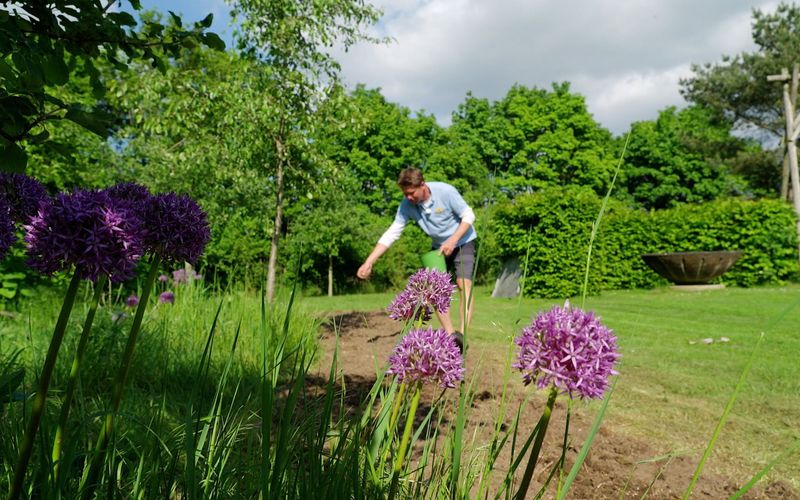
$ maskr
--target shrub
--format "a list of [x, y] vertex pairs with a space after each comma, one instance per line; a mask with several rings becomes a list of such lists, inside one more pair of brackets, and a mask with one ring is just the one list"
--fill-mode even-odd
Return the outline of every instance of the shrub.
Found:
[[[592, 264], [589, 275], [589, 293], [605, 289], [647, 288], [667, 283], [646, 266], [640, 256], [644, 253], [690, 251], [742, 250], [743, 256], [723, 278], [726, 283], [738, 286], [778, 284], [798, 278], [796, 218], [789, 206], [776, 200], [745, 201], [736, 199], [725, 199], [702, 204], [680, 205], [672, 209], [649, 212], [631, 209], [611, 199], [594, 243]], [[578, 294], [584, 279], [586, 258], [592, 227], [603, 200], [589, 189], [576, 187], [548, 189], [532, 195], [522, 196], [498, 208], [495, 220], [497, 246], [495, 250], [504, 259], [529, 255], [528, 275], [525, 281], [525, 294], [547, 297], [566, 297]]]

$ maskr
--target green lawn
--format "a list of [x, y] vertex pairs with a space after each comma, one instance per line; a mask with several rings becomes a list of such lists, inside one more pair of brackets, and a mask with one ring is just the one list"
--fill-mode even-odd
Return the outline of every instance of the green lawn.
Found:
[[[712, 458], [711, 467], [726, 474], [747, 479], [800, 438], [800, 285], [782, 287], [719, 290], [700, 292], [678, 292], [667, 288], [643, 291], [618, 291], [587, 298], [585, 308], [594, 311], [617, 333], [623, 357], [619, 369], [621, 373], [606, 422], [620, 432], [645, 438], [663, 453], [688, 451], [699, 458], [761, 332], [766, 335], [744, 387], [738, 398]], [[476, 309], [470, 334], [470, 342], [493, 343], [502, 349], [533, 315], [563, 301], [533, 299], [492, 299], [490, 287], [478, 287], [476, 294]], [[307, 297], [301, 301], [307, 309], [317, 312], [354, 310], [367, 311], [385, 309], [394, 294], [369, 294], [334, 297]], [[795, 489], [800, 489], [800, 457], [797, 453], [777, 466], [771, 477], [789, 480]], [[580, 305], [580, 298], [573, 298], [572, 305]], [[715, 339], [711, 344], [702, 343], [705, 338]]]

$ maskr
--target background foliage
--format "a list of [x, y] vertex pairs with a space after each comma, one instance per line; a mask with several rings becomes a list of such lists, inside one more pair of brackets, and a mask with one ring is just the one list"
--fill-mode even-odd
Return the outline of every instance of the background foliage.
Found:
[[[596, 123], [583, 98], [562, 81], [547, 89], [515, 85], [495, 101], [468, 93], [452, 114], [452, 124], [443, 127], [425, 110], [412, 110], [387, 100], [379, 90], [359, 86], [348, 92], [337, 83], [338, 64], [330, 53], [330, 41], [341, 36], [346, 44], [367, 37], [360, 29], [377, 19], [378, 12], [361, 3], [335, 2], [327, 7], [282, 0], [235, 2], [235, 14], [246, 21], [235, 50], [219, 51], [215, 36], [204, 32], [208, 19], [186, 28], [176, 16], [140, 11], [136, 27], [124, 15], [109, 18], [125, 37], [106, 46], [102, 54], [77, 46], [63, 53], [69, 73], [50, 72], [50, 78], [22, 82], [23, 60], [36, 59], [40, 72], [57, 67], [58, 44], [34, 46], [31, 37], [5, 42], [1, 58], [3, 91], [35, 83], [51, 103], [70, 103], [65, 109], [98, 110], [107, 118], [101, 130], [79, 120], [49, 118], [40, 122], [16, 143], [29, 159], [27, 169], [53, 192], [81, 187], [103, 187], [121, 181], [138, 181], [157, 191], [174, 190], [192, 195], [208, 211], [214, 234], [200, 266], [223, 285], [244, 277], [259, 279], [265, 273], [275, 235], [285, 251], [275, 252], [278, 275], [284, 282], [298, 278], [308, 292], [327, 292], [329, 275], [334, 293], [381, 290], [399, 285], [417, 264], [417, 255], [428, 248], [428, 240], [414, 227], [380, 261], [369, 284], [354, 280], [354, 271], [391, 220], [401, 198], [394, 179], [405, 166], [421, 166], [427, 179], [453, 183], [478, 213], [479, 282], [492, 283], [506, 255], [523, 255], [528, 236], [521, 218], [534, 213], [557, 234], [547, 252], [533, 255], [531, 285], [551, 273], [550, 293], [568, 293], [583, 276], [563, 272], [577, 263], [554, 247], [566, 244], [577, 255], [587, 240], [565, 220], [591, 221], [596, 213], [596, 195], [605, 195], [625, 141], [629, 142], [614, 192], [611, 213], [628, 218], [629, 231], [652, 239], [649, 218], [630, 215], [728, 199], [757, 200], [779, 196], [782, 157], [774, 142], [759, 143], [746, 127], [778, 133], [778, 86], [762, 84], [764, 72], [776, 73], [796, 54], [798, 7], [783, 3], [773, 12], [753, 11], [753, 35], [756, 51], [695, 68], [681, 86], [690, 106], [663, 109], [656, 119], [635, 123], [619, 138]], [[789, 279], [790, 273], [753, 268], [753, 278], [735, 278], [740, 285]], [[601, 287], [653, 286], [652, 281], [635, 272]], [[152, 49], [119, 50], [119, 44], [151, 37]], [[520, 228], [495, 230], [495, 217], [516, 221]], [[612, 270], [628, 257], [639, 266], [635, 252], [620, 250]], [[514, 200], [521, 212], [512, 217], [500, 204]], [[311, 22], [314, 36], [305, 40], [294, 36]], [[16, 280], [18, 270], [3, 263], [0, 272]], [[564, 188], [576, 206], [552, 193]], [[301, 252], [305, 257], [298, 275], [293, 266]], [[276, 20], [263, 31], [261, 14]], [[65, 44], [74, 26], [63, 25]], [[18, 28], [19, 18], [2, 18]], [[787, 243], [778, 232], [774, 245]], [[15, 46], [26, 55], [11, 56]]]

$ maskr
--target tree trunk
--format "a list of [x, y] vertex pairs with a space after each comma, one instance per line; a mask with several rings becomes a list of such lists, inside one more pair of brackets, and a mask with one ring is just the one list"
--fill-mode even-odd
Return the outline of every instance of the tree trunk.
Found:
[[282, 226], [282, 205], [284, 192], [284, 171], [286, 154], [284, 144], [279, 137], [275, 142], [277, 154], [277, 160], [275, 177], [276, 183], [276, 208], [274, 224], [272, 235], [267, 277], [266, 294], [266, 299], [269, 304], [273, 301], [275, 293], [275, 282], [278, 247]]
[[329, 253], [328, 279], [328, 296], [331, 297], [333, 296], [333, 257]]

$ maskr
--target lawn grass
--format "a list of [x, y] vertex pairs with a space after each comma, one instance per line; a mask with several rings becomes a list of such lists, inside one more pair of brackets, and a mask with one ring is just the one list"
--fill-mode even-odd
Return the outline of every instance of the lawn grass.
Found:
[[[800, 286], [743, 289], [737, 288], [699, 292], [681, 292], [666, 288], [651, 290], [605, 292], [599, 296], [587, 298], [585, 308], [596, 312], [617, 334], [623, 356], [619, 370], [621, 374], [605, 423], [628, 435], [645, 439], [662, 453], [689, 451], [699, 459], [760, 333], [765, 332], [765, 339], [718, 443], [710, 465], [712, 469], [744, 481], [800, 438], [800, 365], [797, 355], [800, 350]], [[505, 347], [534, 314], [564, 301], [536, 299], [492, 299], [489, 287], [477, 287], [476, 307], [469, 341]], [[307, 297], [301, 301], [310, 311], [368, 311], [384, 309], [394, 297], [392, 293], [333, 297]], [[796, 452], [777, 466], [770, 477], [788, 480], [795, 489], [800, 489], [800, 461]], [[573, 298], [572, 303], [580, 306], [580, 298]], [[709, 338], [715, 340], [708, 345], [702, 342]]]

